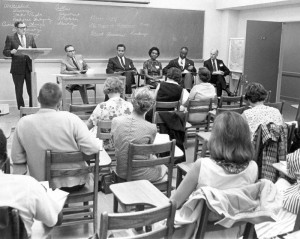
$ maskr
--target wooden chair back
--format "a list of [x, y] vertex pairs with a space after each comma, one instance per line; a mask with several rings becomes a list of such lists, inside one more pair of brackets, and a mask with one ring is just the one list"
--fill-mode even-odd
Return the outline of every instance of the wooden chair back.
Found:
[[[77, 224], [93, 223], [94, 228], [94, 232], [96, 232], [97, 222], [98, 183], [99, 179], [99, 154], [86, 155], [81, 152], [53, 152], [47, 149], [46, 154], [46, 179], [49, 183], [50, 187], [54, 189], [55, 187], [52, 182], [53, 179], [62, 177], [71, 176], [88, 175], [93, 183], [86, 183], [83, 189], [76, 191], [70, 193], [66, 201], [66, 205], [63, 210], [63, 223], [59, 226], [67, 226]], [[87, 162], [87, 167], [77, 168], [61, 169], [53, 168], [51, 164], [68, 163], [72, 164], [74, 163], [78, 163], [81, 162]], [[83, 205], [78, 205], [78, 203], [83, 203]], [[92, 174], [93, 178], [89, 176]]]
[[[215, 225], [215, 222], [209, 222], [208, 218], [210, 211], [206, 203], [206, 199], [200, 199], [199, 203], [202, 208], [200, 217], [200, 221], [197, 232], [195, 239], [196, 238], [202, 239], [205, 238], [205, 233], [211, 231], [218, 231], [228, 229], [220, 225]], [[234, 223], [232, 227], [240, 226], [242, 225], [246, 225], [245, 230], [243, 236], [244, 239], [250, 239], [254, 238], [255, 233], [254, 229], [254, 225], [245, 221]]]
[[176, 210], [176, 206], [174, 202], [170, 201], [170, 204], [163, 207], [157, 207], [143, 211], [122, 213], [110, 213], [104, 212], [101, 214], [100, 229], [100, 239], [108, 239], [108, 230], [115, 230], [140, 228], [144, 226], [148, 226], [166, 219], [166, 223], [162, 227], [157, 230], [155, 230], [134, 236], [130, 236], [131, 239], [140, 238], [138, 239], [147, 238], [164, 238], [171, 239], [174, 231], [174, 219]]
[[[187, 128], [196, 128], [196, 132], [198, 132], [200, 127], [201, 127], [205, 126], [205, 130], [208, 131], [210, 126], [211, 119], [211, 115], [209, 113], [212, 109], [212, 99], [207, 100], [209, 101], [203, 101], [191, 100], [188, 102], [187, 109], [187, 122], [191, 124], [192, 125]], [[193, 114], [197, 116], [197, 119], [193, 118]]]
[[235, 108], [242, 107], [243, 105], [243, 96], [221, 96], [220, 103], [219, 101], [219, 106], [217, 107], [222, 108]]
[[21, 218], [20, 218], [18, 210], [10, 207], [0, 207], [0, 236], [1, 238], [10, 239], [27, 239], [28, 237], [24, 224]]
[[172, 111], [176, 110], [179, 111], [180, 107], [180, 102], [178, 101], [166, 102], [156, 101], [153, 107], [153, 118], [152, 122], [154, 122], [155, 113], [157, 110], [157, 109], [161, 110], [159, 109], [165, 109], [165, 111]]
[[112, 137], [111, 132], [110, 134], [112, 121], [110, 120], [99, 120], [97, 123], [97, 138], [104, 140], [109, 139], [113, 138]]
[[[97, 138], [101, 139], [102, 140], [108, 140], [112, 139], [111, 131], [111, 127], [112, 121], [110, 120], [99, 120], [97, 123]], [[115, 150], [113, 149], [105, 149], [108, 154], [111, 158], [112, 159], [112, 163], [115, 167], [116, 162], [115, 159]]]
[[88, 120], [90, 116], [94, 110], [96, 108], [97, 104], [90, 104], [74, 105], [70, 104], [69, 112], [76, 114], [80, 119], [84, 120]]
[[223, 113], [221, 112], [231, 111], [241, 114], [244, 112], [245, 108], [246, 107], [239, 107], [237, 108], [217, 108], [216, 113], [216, 115]]
[[[158, 144], [135, 144], [131, 142], [129, 145], [128, 153], [127, 170], [127, 176], [126, 181], [132, 181], [132, 174], [133, 170], [140, 168], [151, 167], [162, 165], [166, 165], [168, 168], [168, 175], [167, 180], [161, 180], [153, 184], [161, 191], [166, 193], [167, 197], [170, 197], [171, 194], [172, 178], [174, 162], [174, 156], [176, 140], [173, 140], [166, 143]], [[149, 156], [152, 155], [156, 155], [156, 158], [142, 159], [136, 159], [136, 156]]]
[[20, 110], [20, 118], [22, 118], [22, 117], [27, 115], [34, 114], [39, 111], [40, 107], [22, 107], [21, 105]]
[[282, 115], [282, 113], [284, 104], [284, 102], [279, 102], [271, 103], [268, 102], [264, 103], [264, 105], [278, 109]]

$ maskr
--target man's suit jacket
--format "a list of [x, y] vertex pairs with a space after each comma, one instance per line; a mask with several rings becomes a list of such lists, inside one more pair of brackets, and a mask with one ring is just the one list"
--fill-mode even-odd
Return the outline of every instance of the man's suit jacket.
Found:
[[[216, 59], [217, 63], [217, 65], [218, 69], [224, 72], [224, 77], [230, 74], [230, 71], [223, 62], [222, 60]], [[212, 59], [207, 59], [209, 60], [204, 61], [204, 67], [206, 67], [212, 74], [213, 70], [213, 66], [211, 60]], [[212, 76], [213, 78], [213, 75]]]
[[125, 71], [129, 71], [132, 70], [136, 71], [136, 68], [135, 68], [132, 60], [128, 58], [125, 57], [125, 68], [121, 65], [118, 57], [116, 56], [117, 57], [110, 58], [108, 62], [106, 72], [107, 74], [111, 74], [115, 72]]
[[[66, 56], [61, 62], [61, 69], [60, 73], [63, 74], [70, 74], [78, 72], [78, 70], [73, 61], [71, 57]], [[80, 69], [79, 69], [80, 71], [89, 69], [87, 64], [83, 58], [82, 55], [75, 55], [75, 58], [78, 65]]]
[[[11, 68], [10, 73], [15, 74], [24, 74], [27, 66], [30, 72], [32, 71], [32, 60], [26, 55], [17, 55], [13, 54], [13, 56], [10, 51], [14, 49], [18, 49], [21, 44], [21, 43], [17, 34], [17, 33], [14, 34], [6, 37], [5, 46], [3, 52], [3, 54], [7, 57], [12, 57]], [[26, 39], [26, 48], [35, 48], [37, 47], [35, 43], [34, 37], [31, 35], [26, 35], [28, 34], [25, 35]]]
[[186, 58], [185, 61], [185, 65], [183, 69], [179, 64], [178, 61], [179, 58], [177, 58], [172, 60], [171, 60], [166, 67], [163, 68], [163, 73], [164, 75], [167, 74], [168, 69], [172, 68], [173, 67], [180, 69], [181, 71], [188, 70], [189, 65], [190, 66], [193, 66], [193, 70], [190, 72], [195, 73], [196, 73], [196, 68], [194, 66], [194, 62], [191, 60]]

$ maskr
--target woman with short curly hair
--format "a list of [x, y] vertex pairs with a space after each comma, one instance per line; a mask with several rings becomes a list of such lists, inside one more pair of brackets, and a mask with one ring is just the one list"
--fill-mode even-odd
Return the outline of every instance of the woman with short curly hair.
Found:
[[[137, 144], [150, 144], [154, 141], [157, 131], [156, 125], [148, 122], [145, 119], [145, 113], [152, 107], [154, 103], [154, 99], [153, 94], [147, 87], [143, 87], [135, 90], [132, 97], [133, 111], [131, 115], [127, 116], [122, 116], [114, 118], [112, 122], [112, 128], [111, 132], [113, 136], [115, 148], [116, 160], [117, 160], [116, 171], [117, 175], [121, 178], [126, 179], [127, 175], [127, 167], [128, 151], [129, 143], [133, 142]], [[133, 180], [146, 179], [150, 181], [156, 181], [160, 179], [166, 174], [167, 170], [166, 166], [155, 166], [131, 171], [133, 172], [132, 178]], [[147, 157], [146, 154], [143, 158], [141, 155], [141, 159], [149, 159], [149, 157], [155, 157], [151, 155]]]
[[146, 80], [146, 82], [148, 85], [152, 85], [153, 87], [157, 87], [157, 82], [159, 82], [162, 77], [162, 66], [161, 62], [158, 61], [157, 58], [160, 54], [160, 52], [158, 48], [156, 47], [152, 47], [149, 51], [148, 53], [150, 57], [143, 65], [143, 69], [145, 74]]
[[[90, 117], [86, 123], [91, 132], [96, 136], [97, 132], [97, 122], [100, 120], [111, 120], [115, 117], [123, 115], [128, 115], [132, 113], [133, 108], [131, 103], [124, 100], [124, 99], [120, 98], [124, 88], [122, 81], [115, 77], [108, 77], [105, 82], [103, 88], [104, 94], [108, 95], [109, 100], [101, 103], [97, 105], [97, 106]], [[105, 149], [113, 150], [114, 149], [112, 141], [106, 140], [103, 145]]]
[[277, 125], [283, 125], [284, 121], [282, 116], [278, 109], [264, 105], [264, 102], [267, 96], [267, 92], [263, 86], [259, 83], [250, 83], [246, 88], [245, 96], [245, 100], [248, 101], [251, 108], [244, 111], [243, 116], [248, 122], [252, 136], [254, 135], [258, 127], [262, 124], [267, 124], [272, 122]]

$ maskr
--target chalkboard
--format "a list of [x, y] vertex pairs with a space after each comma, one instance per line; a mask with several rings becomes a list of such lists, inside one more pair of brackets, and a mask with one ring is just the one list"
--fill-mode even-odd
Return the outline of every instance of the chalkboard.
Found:
[[53, 48], [52, 52], [43, 58], [58, 59], [65, 55], [63, 47], [67, 44], [73, 44], [79, 54], [83, 54], [85, 58], [98, 59], [105, 59], [115, 56], [116, 52], [116, 45], [120, 43], [125, 43], [127, 50], [126, 56], [135, 59], [144, 59], [148, 58], [148, 50], [153, 46], [157, 46], [161, 52], [160, 59], [168, 59], [178, 56], [180, 47], [185, 46], [189, 47], [189, 52], [188, 57], [194, 59], [201, 59], [203, 50], [204, 15], [204, 11], [160, 9], [158, 8], [98, 5], [90, 5], [70, 3], [52, 3], [13, 1], [2, 1], [0, 11], [0, 44], [4, 45], [6, 35], [14, 34], [13, 22], [20, 20], [24, 21], [28, 27], [27, 32], [34, 35], [38, 47], [45, 48]]

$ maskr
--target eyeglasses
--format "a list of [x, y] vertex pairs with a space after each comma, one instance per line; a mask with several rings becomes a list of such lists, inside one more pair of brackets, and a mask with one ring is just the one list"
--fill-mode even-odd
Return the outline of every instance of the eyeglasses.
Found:
[[68, 53], [75, 52], [75, 48], [74, 50], [71, 50], [67, 51]]
[[28, 28], [27, 27], [27, 26], [23, 27], [16, 27], [23, 30]]

